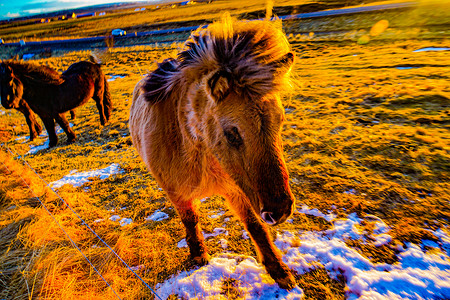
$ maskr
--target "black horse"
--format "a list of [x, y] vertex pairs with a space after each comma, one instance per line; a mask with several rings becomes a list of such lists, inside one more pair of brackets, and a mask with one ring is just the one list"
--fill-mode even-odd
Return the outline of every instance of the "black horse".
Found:
[[0, 85], [1, 103], [7, 109], [14, 108], [24, 113], [30, 128], [30, 139], [34, 138], [40, 127], [33, 115], [33, 111], [41, 118], [48, 133], [49, 139], [49, 147], [53, 147], [57, 144], [58, 140], [55, 130], [55, 121], [64, 129], [69, 143], [75, 141], [76, 135], [70, 127], [64, 113], [71, 110], [72, 118], [75, 116], [74, 109], [84, 104], [91, 98], [95, 100], [99, 111], [101, 124], [105, 125], [109, 119], [112, 109], [112, 103], [106, 78], [101, 69], [100, 65], [94, 62], [83, 61], [72, 64], [62, 75], [50, 67], [35, 65], [35, 64], [9, 60], [0, 63]]

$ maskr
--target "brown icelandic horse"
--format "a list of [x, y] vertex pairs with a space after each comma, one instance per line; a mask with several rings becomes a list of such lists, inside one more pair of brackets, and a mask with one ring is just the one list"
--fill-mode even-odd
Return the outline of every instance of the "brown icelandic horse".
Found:
[[280, 97], [281, 92], [290, 89], [289, 75], [294, 58], [287, 40], [281, 29], [281, 23], [268, 21], [234, 21], [229, 17], [193, 33], [176, 59], [168, 59], [159, 64], [158, 68], [137, 84], [134, 90], [129, 123], [133, 143], [145, 163], [176, 208], [186, 229], [186, 237], [192, 259], [202, 265], [209, 259], [200, 227], [194, 200], [215, 194], [223, 195], [234, 212], [242, 221], [257, 248], [258, 255], [271, 277], [283, 288], [292, 289], [296, 283], [291, 271], [281, 260], [281, 252], [275, 246], [268, 231], [267, 225], [274, 225], [284, 222], [292, 213], [295, 200], [289, 185], [288, 175], [282, 151], [281, 126], [285, 116]]
[[[69, 143], [75, 141], [76, 135], [70, 127], [64, 113], [70, 110], [74, 119], [74, 109], [84, 104], [91, 98], [95, 99], [99, 111], [101, 124], [105, 125], [109, 119], [112, 108], [111, 98], [107, 82], [99, 64], [93, 62], [83, 61], [72, 64], [66, 71], [61, 74], [49, 67], [36, 65], [31, 63], [7, 60], [0, 63], [0, 81], [1, 103], [6, 108], [15, 108], [21, 111], [26, 109], [25, 104], [42, 119], [49, 136], [49, 147], [56, 146], [58, 139], [55, 130], [55, 121], [64, 129]], [[31, 116], [29, 121], [33, 123]]]

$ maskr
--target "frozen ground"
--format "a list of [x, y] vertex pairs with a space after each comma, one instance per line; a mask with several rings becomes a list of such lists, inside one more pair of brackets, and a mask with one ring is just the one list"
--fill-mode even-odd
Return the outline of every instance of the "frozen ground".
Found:
[[[389, 233], [390, 229], [379, 217], [368, 215], [362, 219], [354, 213], [342, 220], [331, 214], [325, 214], [317, 209], [312, 209], [305, 205], [299, 205], [297, 209], [298, 213], [324, 218], [333, 224], [332, 228], [321, 232], [295, 231], [279, 231], [275, 243], [284, 254], [283, 261], [300, 276], [316, 267], [324, 268], [332, 278], [337, 279], [341, 274], [345, 281], [347, 299], [450, 299], [450, 237], [446, 229], [432, 232], [438, 241], [425, 240], [419, 245], [408, 243], [404, 246], [399, 245], [391, 246], [396, 248], [398, 261], [396, 264], [374, 263], [346, 244], [345, 240], [351, 239], [366, 243], [371, 243], [375, 246], [390, 245], [392, 238]], [[228, 234], [225, 223], [223, 227], [215, 228], [211, 234], [204, 234], [205, 239], [215, 238], [225, 251], [212, 258], [207, 265], [197, 269], [178, 273], [163, 283], [156, 285], [156, 292], [165, 300], [173, 293], [187, 299], [226, 299], [223, 290], [224, 282], [230, 282], [239, 295], [245, 299], [300, 299], [304, 296], [302, 289], [298, 287], [289, 292], [279, 288], [266, 272], [263, 266], [252, 257], [240, 255], [229, 251], [226, 238]], [[123, 170], [115, 163], [103, 169], [81, 172], [74, 170], [59, 180], [49, 183], [55, 189], [67, 184], [80, 187], [92, 177], [104, 179]], [[145, 219], [149, 222], [158, 222], [169, 218], [168, 214], [158, 210]], [[375, 222], [374, 232], [368, 236], [363, 234], [360, 229], [363, 221]], [[134, 220], [114, 215], [109, 219], [123, 226], [131, 224]], [[178, 247], [187, 247], [187, 242], [183, 239], [178, 242]], [[222, 211], [210, 217], [212, 218], [223, 215]], [[243, 238], [247, 236], [244, 231]], [[345, 193], [354, 192], [350, 190]]]
[[[325, 214], [316, 209], [312, 209], [303, 204], [296, 209], [300, 213], [323, 218], [332, 223], [332, 228], [321, 232], [285, 231], [278, 233], [275, 243], [284, 254], [283, 259], [286, 264], [299, 275], [318, 267], [326, 269], [332, 278], [342, 275], [345, 281], [347, 299], [450, 299], [450, 235], [442, 229], [433, 233], [439, 242], [427, 240], [420, 245], [408, 243], [404, 247], [399, 245], [395, 246], [398, 253], [398, 262], [392, 265], [386, 263], [374, 264], [344, 242], [349, 239], [358, 240], [364, 243], [371, 243], [376, 246], [388, 245], [392, 239], [389, 233], [389, 228], [381, 219], [369, 215], [362, 219], [354, 213], [343, 219], [338, 219], [332, 214]], [[289, 292], [282, 289], [269, 277], [263, 266], [252, 257], [240, 255], [227, 251], [228, 246], [226, 238], [228, 231], [221, 227], [214, 229], [212, 234], [205, 234], [205, 239], [216, 238], [223, 248], [224, 252], [212, 258], [207, 265], [192, 271], [183, 271], [156, 287], [156, 292], [165, 300], [169, 295], [176, 294], [187, 299], [226, 299], [223, 293], [224, 280], [232, 283], [234, 287], [244, 299], [302, 299], [303, 291], [298, 287]], [[72, 171], [61, 179], [50, 183], [51, 187], [58, 188], [65, 184], [81, 186], [92, 177], [103, 179], [122, 171], [117, 163], [102, 169], [83, 172]], [[363, 220], [375, 222], [375, 229], [370, 236], [364, 236], [359, 229]], [[170, 217], [164, 212], [157, 210], [145, 219], [150, 222], [159, 222]], [[122, 218], [118, 215], [114, 215], [109, 219], [125, 226], [132, 223], [132, 219]], [[178, 247], [187, 247], [187, 242], [183, 239], [178, 242]], [[243, 238], [247, 237], [244, 231]]]
[[[333, 228], [322, 232], [280, 232], [277, 236], [275, 243], [284, 253], [283, 260], [289, 267], [300, 275], [318, 267], [325, 268], [333, 279], [342, 274], [345, 280], [348, 299], [448, 299], [450, 295], [450, 236], [442, 230], [433, 233], [440, 242], [424, 241], [421, 246], [409, 243], [405, 247], [398, 246], [398, 264], [375, 264], [344, 243], [345, 239], [354, 239], [379, 246], [390, 243], [389, 227], [380, 219], [370, 215], [365, 218], [376, 222], [374, 233], [367, 239], [357, 230], [363, 220], [352, 213], [345, 219], [337, 219], [333, 216], [324, 214], [317, 210], [302, 206], [299, 212], [326, 218], [334, 224]], [[267, 274], [263, 266], [253, 258], [230, 253], [223, 253], [211, 259], [208, 265], [189, 272], [184, 271], [174, 276], [165, 282], [157, 285], [157, 293], [165, 300], [170, 294], [176, 294], [187, 299], [225, 299], [222, 288], [224, 280], [231, 281], [244, 299], [302, 299], [303, 291], [298, 287], [289, 292], [279, 288]], [[182, 247], [187, 245], [182, 239], [177, 246]], [[219, 234], [226, 234], [218, 230]]]

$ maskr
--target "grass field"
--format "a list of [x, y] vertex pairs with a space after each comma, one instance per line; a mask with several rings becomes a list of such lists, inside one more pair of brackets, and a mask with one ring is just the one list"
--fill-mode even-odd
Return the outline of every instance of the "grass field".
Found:
[[[162, 5], [151, 5], [144, 11], [135, 12], [134, 9], [120, 9], [109, 12], [105, 15], [87, 18], [57, 20], [47, 23], [40, 23], [40, 19], [32, 19], [0, 23], [0, 37], [6, 43], [17, 42], [22, 39], [27, 42], [32, 41], [55, 40], [110, 35], [113, 29], [122, 28], [129, 33], [207, 24], [219, 18], [226, 11], [241, 19], [251, 19], [264, 18], [266, 13], [266, 1], [258, 0], [245, 1], [233, 0], [220, 0], [209, 3], [205, 2], [182, 6]], [[433, 37], [437, 35], [432, 31], [440, 31], [441, 37], [448, 34], [449, 0], [420, 0], [417, 5], [407, 9], [389, 11], [389, 10], [374, 14], [370, 13], [338, 16], [321, 19], [290, 20], [285, 23], [285, 32], [293, 34], [306, 31], [326, 32], [333, 31], [350, 31], [370, 28], [377, 20], [384, 19], [390, 20], [391, 28], [395, 28], [404, 34], [404, 26], [415, 32], [411, 36], [416, 36], [420, 33], [427, 33]], [[409, 2], [405, 0], [387, 0], [383, 1], [367, 0], [340, 0], [326, 1], [304, 0], [285, 0], [281, 1], [273, 1], [273, 14], [279, 16], [361, 5], [381, 4]]]
[[[450, 89], [449, 85], [450, 59], [448, 51], [415, 51], [429, 47], [450, 48], [450, 40], [407, 40], [384, 43], [373, 41], [367, 44], [347, 43], [312, 43], [303, 38], [290, 36], [297, 58], [294, 74], [296, 83], [295, 93], [284, 99], [286, 122], [283, 128], [284, 149], [297, 209], [289, 221], [270, 230], [293, 270], [305, 299], [363, 299], [377, 294], [387, 299], [397, 296], [412, 299], [450, 299], [450, 231]], [[255, 284], [244, 274], [218, 278], [218, 291], [200, 284], [191, 277], [207, 271], [190, 262], [187, 248], [183, 247], [184, 229], [178, 216], [132, 146], [128, 128], [128, 115], [134, 84], [156, 67], [156, 62], [175, 55], [179, 44], [164, 47], [148, 46], [112, 48], [102, 70], [108, 75], [114, 108], [110, 122], [102, 128], [94, 101], [78, 109], [76, 119], [70, 121], [78, 137], [75, 143], [67, 145], [65, 134], [59, 134], [60, 142], [56, 148], [37, 150], [48, 138], [44, 135], [32, 142], [28, 141], [28, 128], [22, 115], [14, 110], [0, 109], [0, 299], [113, 299], [117, 298], [57, 225], [61, 226], [122, 299], [148, 299], [154, 296], [87, 228], [84, 224], [38, 176], [51, 184], [69, 175], [104, 169], [118, 163], [119, 172], [103, 177], [93, 172], [81, 186], [67, 184], [54, 189], [86, 223], [93, 229], [152, 287], [165, 298], [256, 299], [264, 292], [287, 300], [289, 295], [275, 288], [276, 284], [262, 272]], [[236, 261], [245, 261], [256, 254], [239, 221], [226, 209], [222, 197], [201, 199], [201, 222], [210, 254], [216, 259], [246, 255]], [[90, 51], [79, 51], [35, 61], [62, 71], [75, 62], [89, 57]], [[328, 240], [350, 255], [340, 265], [338, 255], [326, 258], [320, 247], [309, 253], [306, 249], [315, 243], [323, 248]], [[415, 272], [437, 275], [441, 281], [414, 277]], [[368, 275], [371, 268], [384, 270], [379, 277]], [[307, 263], [297, 257], [292, 256], [294, 250], [302, 253]], [[342, 234], [340, 228], [349, 221], [352, 225]], [[369, 267], [357, 267], [356, 258]], [[37, 173], [24, 165], [24, 159]], [[415, 256], [414, 265], [406, 262]]]

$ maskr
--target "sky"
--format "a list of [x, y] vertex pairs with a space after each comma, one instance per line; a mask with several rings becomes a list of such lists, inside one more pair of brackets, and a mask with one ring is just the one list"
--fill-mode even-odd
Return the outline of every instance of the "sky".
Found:
[[57, 0], [59, 1], [53, 0], [0, 0], [0, 19], [6, 19], [26, 16], [36, 14], [62, 10], [62, 9], [75, 8], [92, 5], [109, 3], [126, 2], [137, 2], [141, 0]]

